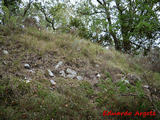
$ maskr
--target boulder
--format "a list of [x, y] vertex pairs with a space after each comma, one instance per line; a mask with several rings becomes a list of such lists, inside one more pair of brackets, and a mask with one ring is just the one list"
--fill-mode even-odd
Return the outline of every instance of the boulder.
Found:
[[122, 81], [124, 81], [124, 83], [129, 84], [131, 83], [127, 80], [123, 79]]
[[31, 68], [29, 64], [24, 64], [24, 68], [29, 69]]
[[47, 69], [48, 74], [50, 77], [54, 77], [54, 76], [53, 72], [49, 69]]
[[76, 77], [76, 75], [72, 74], [68, 74], [67, 77], [72, 79]]
[[64, 63], [61, 61], [59, 61], [57, 65], [56, 64], [55, 69], [57, 69]]
[[9, 54], [7, 50], [3, 50], [3, 54], [8, 55]]
[[56, 85], [56, 82], [54, 80], [50, 80], [50, 81], [52, 85]]
[[65, 70], [62, 70], [58, 73], [60, 73], [60, 76], [65, 77], [66, 77], [66, 75], [64, 71]]
[[101, 76], [98, 72], [96, 75], [97, 78], [100, 78]]
[[67, 68], [66, 72], [69, 74], [76, 76], [77, 74], [77, 72], [69, 68]]
[[31, 78], [26, 77], [24, 78], [26, 83], [27, 83], [31, 82]]
[[142, 86], [147, 89], [149, 89], [149, 86], [147, 85]]
[[75, 77], [79, 80], [83, 80], [83, 78], [84, 77], [80, 76]]
[[5, 61], [1, 62], [5, 65], [8, 63]]
[[100, 67], [98, 64], [95, 65], [97, 68]]
[[34, 70], [28, 70], [28, 72], [32, 73], [36, 73], [35, 72]]

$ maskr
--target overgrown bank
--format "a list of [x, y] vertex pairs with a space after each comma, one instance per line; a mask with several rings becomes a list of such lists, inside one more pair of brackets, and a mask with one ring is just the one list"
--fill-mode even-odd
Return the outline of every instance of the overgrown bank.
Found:
[[[22, 29], [14, 29], [12, 30], [1, 26], [0, 29], [0, 101], [0, 119], [16, 119], [42, 119], [46, 120], [55, 119], [64, 119], [68, 120], [73, 119], [104, 119], [108, 116], [103, 116], [103, 111], [106, 110], [116, 112], [128, 111], [134, 113], [137, 111], [144, 112], [151, 111], [151, 110], [156, 112], [156, 116], [150, 116], [134, 118], [134, 116], [128, 117], [122, 117], [118, 118], [110, 116], [108, 118], [115, 119], [157, 119], [159, 118], [158, 113], [160, 110], [160, 74], [144, 68], [139, 62], [139, 58], [133, 58], [128, 55], [122, 54], [114, 50], [107, 50], [86, 40], [83, 40], [73, 35], [60, 33], [58, 32], [52, 33], [45, 31], [40, 31], [34, 28]], [[74, 76], [73, 78], [61, 76], [59, 72], [63, 70], [66, 74], [67, 67], [76, 71], [78, 75], [82, 77], [82, 80], [77, 80]], [[45, 72], [49, 69], [54, 73], [55, 77], [52, 77]], [[64, 63], [57, 69], [54, 68], [60, 60]], [[23, 64], [29, 64], [31, 68], [26, 69]], [[50, 81], [53, 78], [56, 84], [52, 85]], [[4, 50], [8, 51], [7, 55]]]

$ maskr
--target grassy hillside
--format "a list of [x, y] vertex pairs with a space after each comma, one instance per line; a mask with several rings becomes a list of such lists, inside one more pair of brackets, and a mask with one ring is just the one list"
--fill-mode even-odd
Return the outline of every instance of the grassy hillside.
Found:
[[[107, 50], [86, 40], [77, 37], [73, 35], [56, 32], [52, 33], [44, 30], [42, 31], [32, 28], [24, 29], [13, 29], [13, 30], [1, 26], [0, 29], [0, 119], [5, 120], [80, 120], [105, 119], [107, 118], [116, 120], [117, 119], [129, 120], [130, 119], [158, 119], [159, 117], [158, 113], [160, 110], [160, 73], [150, 71], [140, 62], [139, 58], [132, 57], [118, 52], [113, 49]], [[139, 117], [132, 116], [128, 117], [124, 116], [120, 117], [112, 116], [103, 116], [104, 110], [116, 112], [124, 112], [128, 111], [134, 114], [137, 111], [142, 112], [155, 111], [156, 115], [154, 116], [145, 116], [145, 113]], [[77, 76], [81, 76], [82, 80], [79, 80], [76, 78], [62, 77], [59, 72], [63, 70], [65, 73], [68, 68], [77, 71]], [[52, 71], [55, 77], [48, 76], [48, 68]], [[63, 64], [56, 69], [55, 67], [59, 62], [60, 60]], [[26, 69], [23, 64], [28, 64], [31, 66]], [[54, 80], [55, 84], [53, 85], [50, 80]], [[5, 54], [4, 49], [9, 52]]]

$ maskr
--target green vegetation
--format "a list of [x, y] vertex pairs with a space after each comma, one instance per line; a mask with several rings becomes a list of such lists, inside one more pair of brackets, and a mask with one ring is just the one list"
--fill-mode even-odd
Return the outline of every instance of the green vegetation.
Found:
[[[0, 53], [0, 113], [0, 119], [12, 120], [23, 119], [40, 119], [44, 120], [59, 119], [67, 120], [74, 119], [78, 120], [85, 119], [104, 119], [108, 116], [103, 116], [103, 111], [106, 110], [116, 112], [123, 112], [127, 111], [135, 113], [137, 111], [144, 112], [152, 110], [156, 111], [156, 117], [139, 117], [142, 119], [158, 119], [158, 111], [160, 111], [160, 102], [158, 90], [159, 90], [160, 86], [159, 82], [160, 74], [146, 69], [139, 61], [141, 61], [128, 55], [123, 54], [114, 50], [106, 50], [98, 45], [70, 34], [56, 32], [52, 33], [45, 30], [39, 31], [35, 28], [15, 29], [13, 30], [1, 25], [0, 30], [0, 35], [1, 51], [5, 49], [10, 53], [7, 55]], [[84, 80], [80, 81], [76, 79], [64, 78], [57, 75], [55, 79], [57, 84], [53, 87], [50, 82], [48, 77], [43, 73], [47, 68], [54, 69], [54, 67], [60, 60], [64, 61], [63, 68], [71, 67], [79, 73], [84, 76]], [[24, 63], [29, 63], [35, 71], [35, 73], [28, 72], [24, 67]], [[101, 77], [96, 79], [90, 78], [90, 75], [94, 75], [96, 71], [101, 74]], [[31, 77], [31, 82], [27, 83], [25, 77]], [[135, 74], [134, 80], [133, 82], [130, 74]], [[150, 89], [145, 89], [143, 85], [149, 85]], [[108, 118], [117, 119], [121, 119], [123, 118], [117, 118], [113, 116]], [[131, 119], [123, 116], [124, 119]], [[129, 85], [126, 81], [130, 81]], [[100, 65], [97, 68], [96, 65]], [[131, 117], [134, 119], [140, 119]]]
[[[126, 120], [132, 119], [137, 120], [156, 120], [160, 119], [160, 50], [159, 45], [160, 41], [158, 41], [160, 24], [158, 6], [160, 1], [156, 0], [94, 0], [94, 4], [92, 0], [83, 0], [73, 4], [67, 0], [31, 0], [27, 1], [17, 0], [1, 0], [0, 3], [0, 120], [89, 120], [110, 119], [117, 120], [121, 119]], [[114, 113], [121, 112], [132, 112], [132, 116], [107, 116], [106, 110]], [[137, 112], [143, 112], [142, 116], [133, 116]], [[156, 113], [156, 115], [145, 113], [150, 111]]]

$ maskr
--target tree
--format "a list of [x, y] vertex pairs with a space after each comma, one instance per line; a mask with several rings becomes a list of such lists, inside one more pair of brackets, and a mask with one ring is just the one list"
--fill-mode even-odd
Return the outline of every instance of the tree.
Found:
[[[156, 12], [158, 8], [157, 3], [158, 5], [158, 0], [149, 1], [149, 0], [115, 0], [114, 1], [108, 0], [95, 0], [98, 2], [95, 4], [90, 0], [83, 2], [83, 7], [82, 7], [78, 10], [80, 14], [87, 16], [89, 16], [91, 20], [90, 22], [93, 23], [99, 23], [97, 24], [91, 24], [93, 25], [89, 28], [93, 28], [97, 26], [101, 26], [100, 29], [101, 33], [104, 32], [108, 37], [106, 38], [110, 38], [109, 41], [112, 40], [115, 46], [115, 49], [119, 50], [123, 52], [130, 53], [139, 50], [149, 51], [153, 45], [155, 45], [157, 38], [160, 26], [160, 21], [158, 21], [157, 13]], [[102, 39], [100, 40], [105, 41], [109, 42], [107, 40]], [[92, 30], [94, 29], [89, 29]]]
[[21, 16], [25, 17], [29, 9], [30, 9], [33, 2], [32, 0], [29, 0], [29, 2], [24, 9], [23, 15]]
[[[138, 1], [130, 0], [126, 0], [125, 3], [119, 0], [115, 0], [117, 11], [118, 9], [118, 18], [120, 22], [121, 31], [123, 39], [122, 43], [123, 47], [123, 50], [126, 52], [130, 52], [131, 50], [133, 51], [137, 49], [142, 48], [146, 51], [144, 52], [149, 52], [153, 44], [156, 40], [157, 39], [156, 36], [158, 29], [159, 24], [158, 19], [156, 13], [153, 8], [156, 5], [158, 1], [156, 0], [150, 1], [144, 0]], [[146, 46], [143, 46], [144, 45]]]
[[17, 13], [19, 10], [19, 6], [22, 1], [20, 0], [3, 0], [2, 3], [5, 7], [7, 7], [11, 15], [13, 15], [17, 14]]
[[34, 5], [37, 9], [37, 10], [41, 11], [41, 12], [44, 16], [45, 19], [47, 23], [51, 25], [53, 30], [56, 30], [56, 28], [64, 26], [68, 23], [67, 18], [68, 17], [69, 17], [66, 5], [65, 4], [58, 1], [52, 1], [48, 2], [45, 2], [43, 6], [40, 2], [35, 2]]

